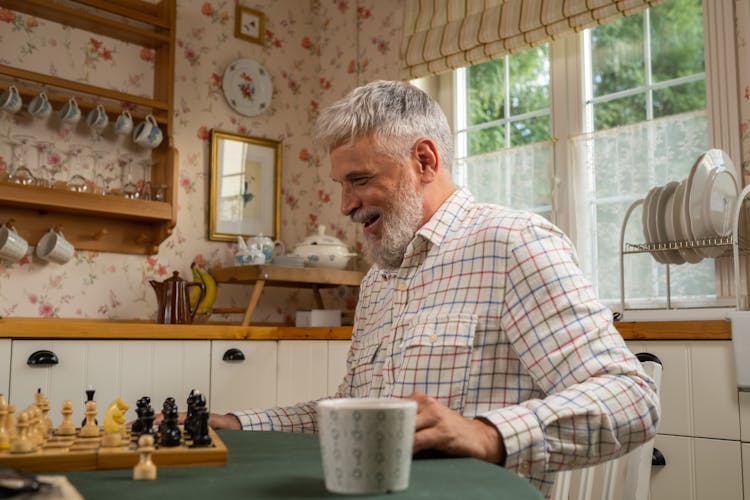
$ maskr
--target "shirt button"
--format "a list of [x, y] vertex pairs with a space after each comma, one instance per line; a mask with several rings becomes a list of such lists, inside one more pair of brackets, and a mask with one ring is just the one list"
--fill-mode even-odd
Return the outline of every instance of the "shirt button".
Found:
[[406, 291], [408, 288], [408, 284], [405, 282], [401, 282], [403, 283], [399, 283], [398, 288], [401, 291]]
[[438, 338], [436, 334], [432, 334], [430, 337], [430, 341], [433, 343], [437, 342]]

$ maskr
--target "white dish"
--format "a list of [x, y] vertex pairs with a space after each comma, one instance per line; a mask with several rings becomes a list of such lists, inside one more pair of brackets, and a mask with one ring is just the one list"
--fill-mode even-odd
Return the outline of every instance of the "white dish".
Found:
[[[649, 191], [644, 200], [642, 216], [642, 222], [645, 240], [649, 246], [658, 242], [658, 238], [655, 219], [656, 207], [656, 203], [662, 188], [661, 186], [655, 186]], [[666, 263], [663, 255], [659, 252], [654, 252], [650, 254], [657, 262]]]
[[[654, 219], [656, 229], [657, 239], [659, 243], [667, 244], [674, 240], [674, 235], [667, 230], [667, 223], [669, 218], [670, 226], [672, 217], [671, 210], [673, 207], [674, 194], [679, 182], [675, 181], [671, 181], [663, 186], [656, 200], [656, 208], [652, 215]], [[685, 261], [676, 250], [671, 250], [662, 252], [660, 254], [665, 262], [671, 264], [680, 264]]]
[[[687, 204], [686, 199], [688, 188], [688, 178], [685, 178], [678, 188], [679, 199], [675, 198], [674, 207], [673, 205], [675, 221], [681, 237], [680, 240], [686, 245], [690, 244], [694, 239], [686, 213], [685, 207]], [[679, 250], [681, 256], [689, 263], [696, 263], [702, 261], [703, 255], [695, 249], [685, 246]]]
[[231, 63], [226, 69], [223, 76], [222, 87], [224, 95], [229, 105], [237, 112], [246, 116], [255, 116], [267, 110], [270, 105], [273, 89], [270, 75], [264, 67], [252, 59], [238, 59]]
[[[685, 210], [688, 215], [693, 237], [698, 240], [713, 238], [717, 236], [726, 236], [732, 233], [732, 216], [738, 193], [738, 184], [733, 163], [724, 151], [717, 149], [711, 149], [701, 155], [695, 163], [688, 178], [687, 198]], [[725, 247], [702, 247], [697, 250], [705, 257], [715, 257], [725, 252]]]

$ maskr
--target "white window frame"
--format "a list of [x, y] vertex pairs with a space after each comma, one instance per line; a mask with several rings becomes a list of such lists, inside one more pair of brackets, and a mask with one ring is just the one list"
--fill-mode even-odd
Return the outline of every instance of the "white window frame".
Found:
[[[549, 42], [550, 74], [550, 104], [552, 139], [554, 143], [551, 188], [552, 221], [568, 235], [576, 246], [582, 261], [594, 258], [589, 253], [590, 246], [582, 243], [587, 236], [579, 231], [590, 219], [590, 207], [577, 202], [576, 192], [586, 192], [586, 176], [575, 176], [573, 167], [568, 164], [570, 142], [566, 140], [586, 132], [585, 102], [586, 98], [582, 75], [584, 70], [583, 55], [584, 32], [577, 32]], [[730, 0], [703, 0], [705, 66], [707, 101], [706, 109], [709, 125], [709, 145], [726, 150], [736, 165], [738, 178], [742, 178], [741, 165], [739, 98], [736, 57], [734, 2]], [[454, 90], [459, 84], [455, 71], [417, 80], [413, 82], [434, 96], [445, 111], [450, 123], [457, 124], [454, 118], [465, 114]], [[731, 258], [716, 259], [717, 295], [723, 298], [734, 294], [734, 289]], [[725, 309], [710, 308], [693, 311], [688, 317], [724, 317]], [[656, 310], [642, 314], [627, 314], [631, 317], [661, 319], [675, 311]], [[619, 303], [609, 303], [613, 309], [618, 309]], [[566, 179], [576, 179], [579, 183], [565, 182]], [[686, 318], [684, 311], [679, 311], [680, 317]]]

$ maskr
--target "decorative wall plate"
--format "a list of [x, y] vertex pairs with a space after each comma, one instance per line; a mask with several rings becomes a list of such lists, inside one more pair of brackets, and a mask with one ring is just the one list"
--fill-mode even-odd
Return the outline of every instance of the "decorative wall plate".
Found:
[[267, 110], [270, 105], [273, 89], [269, 72], [261, 65], [252, 59], [238, 59], [231, 63], [226, 69], [223, 76], [222, 87], [225, 98], [230, 106], [238, 113], [247, 116], [255, 116]]

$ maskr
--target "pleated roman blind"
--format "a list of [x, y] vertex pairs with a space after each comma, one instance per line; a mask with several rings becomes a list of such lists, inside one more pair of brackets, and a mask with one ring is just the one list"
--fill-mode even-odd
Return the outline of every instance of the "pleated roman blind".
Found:
[[660, 0], [405, 0], [402, 46], [402, 78], [409, 79], [436, 74], [454, 68], [475, 64], [526, 48], [544, 43], [571, 31], [577, 31], [627, 15], [664, 1]]

